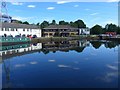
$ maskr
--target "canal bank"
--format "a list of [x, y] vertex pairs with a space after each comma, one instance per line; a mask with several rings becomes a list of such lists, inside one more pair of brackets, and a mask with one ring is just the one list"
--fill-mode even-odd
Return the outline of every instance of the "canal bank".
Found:
[[10, 38], [8, 39], [2, 38], [0, 42], [0, 45], [4, 46], [15, 45], [19, 44], [34, 43], [49, 42], [53, 41], [57, 41], [57, 42], [61, 41], [76, 40], [105, 40], [116, 41], [120, 41], [120, 38], [115, 38], [105, 37], [102, 39], [97, 35], [86, 35], [88, 36], [84, 35], [80, 35], [80, 36], [64, 37], [47, 37], [33, 38], [29, 39], [31, 38]]
[[90, 36], [80, 35], [82, 36], [78, 36], [66, 37], [47, 37], [33, 38], [31, 39], [31, 43], [38, 43], [45, 42], [56, 41], [60, 41], [73, 40], [98, 40], [100, 38], [97, 36], [92, 36], [88, 35]]

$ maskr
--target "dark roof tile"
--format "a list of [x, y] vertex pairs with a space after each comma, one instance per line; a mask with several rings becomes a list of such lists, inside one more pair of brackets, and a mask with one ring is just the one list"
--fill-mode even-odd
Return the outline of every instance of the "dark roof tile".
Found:
[[21, 24], [13, 23], [2, 23], [2, 27], [5, 28], [21, 28], [34, 29], [38, 29], [38, 26], [32, 25]]
[[42, 29], [77, 29], [79, 28], [75, 28], [69, 25], [50, 25], [47, 27]]

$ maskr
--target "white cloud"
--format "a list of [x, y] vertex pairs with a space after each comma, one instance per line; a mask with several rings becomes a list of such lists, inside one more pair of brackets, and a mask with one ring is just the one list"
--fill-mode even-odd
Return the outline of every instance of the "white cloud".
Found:
[[74, 5], [74, 7], [79, 7], [79, 5]]
[[58, 65], [58, 67], [63, 68], [70, 68], [70, 66], [66, 65]]
[[55, 60], [47, 60], [50, 62], [55, 62]]
[[89, 14], [93, 16], [98, 14], [100, 13], [91, 13], [93, 14]]
[[68, 3], [68, 1], [58, 1], [57, 4], [61, 4]]
[[91, 10], [87, 8], [88, 9], [84, 9], [87, 11]]
[[113, 70], [118, 70], [118, 67], [117, 66], [107, 65], [107, 67]]
[[107, 0], [107, 2], [118, 2], [120, 0]]
[[28, 5], [27, 7], [31, 8], [35, 8], [37, 6], [33, 5]]
[[23, 3], [19, 2], [11, 2], [12, 5], [23, 5]]
[[15, 66], [16, 68], [21, 67], [25, 67], [25, 64], [16, 64]]
[[51, 10], [55, 9], [55, 7], [49, 7], [46, 9]]
[[16, 16], [11, 17], [16, 20], [20, 20], [24, 21], [34, 19], [34, 17], [24, 17]]
[[30, 62], [30, 64], [35, 65], [33, 64], [37, 64], [37, 63], [35, 60], [34, 62]]
[[5, 0], [8, 2], [13, 2], [11, 1], [18, 2], [61, 2], [65, 1], [70, 2], [111, 2], [109, 1], [114, 2], [120, 1], [118, 0]]

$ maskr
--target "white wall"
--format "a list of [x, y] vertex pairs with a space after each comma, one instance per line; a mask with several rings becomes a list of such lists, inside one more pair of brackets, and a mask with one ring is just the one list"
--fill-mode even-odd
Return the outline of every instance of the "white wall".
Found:
[[[25, 29], [25, 31], [23, 31], [23, 28], [19, 28], [18, 27], [17, 32], [15, 28], [14, 31], [11, 31], [11, 28], [9, 28], [9, 31], [5, 31], [5, 28], [3, 28], [3, 32], [1, 28], [0, 32], [0, 36], [4, 35], [4, 34], [8, 35], [12, 35], [13, 37], [17, 35], [21, 35], [19, 34], [23, 35], [24, 33], [27, 37], [27, 35], [33, 35], [31, 36], [36, 35], [38, 36], [36, 37], [41, 37], [41, 29]], [[27, 32], [27, 30], [28, 30], [28, 31]]]
[[79, 30], [79, 34], [85, 34], [89, 35], [90, 34], [90, 30], [87, 28], [80, 28]]

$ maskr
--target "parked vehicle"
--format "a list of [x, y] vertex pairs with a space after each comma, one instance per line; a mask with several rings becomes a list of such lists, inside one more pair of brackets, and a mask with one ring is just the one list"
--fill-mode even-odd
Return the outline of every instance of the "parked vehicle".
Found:
[[16, 35], [15, 37], [20, 38], [21, 36], [20, 35]]
[[11, 35], [6, 36], [12, 38], [14, 37]]
[[32, 38], [37, 38], [36, 34], [35, 36], [34, 34]]
[[24, 35], [23, 33], [22, 37], [26, 37], [25, 33]]

